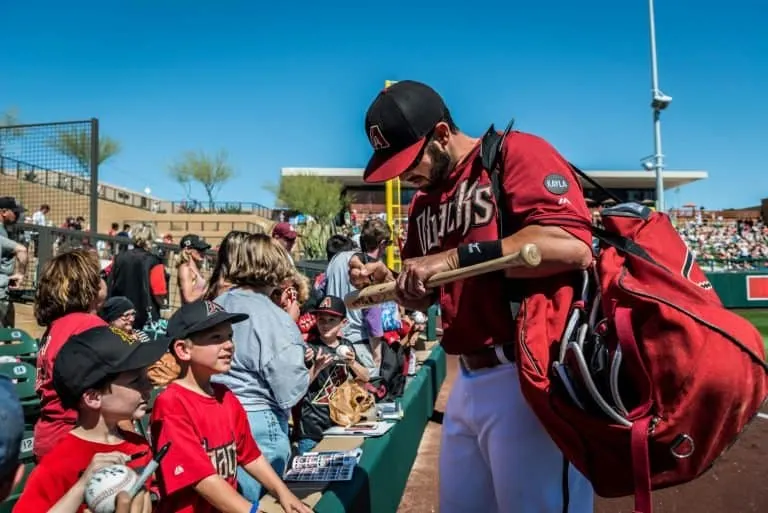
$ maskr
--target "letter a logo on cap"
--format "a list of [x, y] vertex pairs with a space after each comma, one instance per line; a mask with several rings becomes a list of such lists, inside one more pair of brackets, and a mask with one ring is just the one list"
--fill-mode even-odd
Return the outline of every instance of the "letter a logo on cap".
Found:
[[390, 144], [383, 135], [381, 130], [378, 125], [372, 125], [369, 129], [368, 135], [371, 144], [374, 150], [377, 151], [383, 149], [389, 148]]

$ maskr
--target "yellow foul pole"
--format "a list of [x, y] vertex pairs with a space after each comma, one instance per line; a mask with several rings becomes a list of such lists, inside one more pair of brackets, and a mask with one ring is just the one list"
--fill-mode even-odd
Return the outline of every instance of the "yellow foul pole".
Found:
[[[387, 222], [391, 231], [393, 243], [388, 246], [386, 252], [386, 263], [389, 268], [398, 271], [400, 270], [399, 248], [396, 246], [399, 237], [399, 233], [401, 213], [401, 203], [400, 182], [399, 178], [395, 178], [385, 183], [385, 196], [386, 214]], [[384, 84], [386, 89], [396, 82], [387, 80]]]

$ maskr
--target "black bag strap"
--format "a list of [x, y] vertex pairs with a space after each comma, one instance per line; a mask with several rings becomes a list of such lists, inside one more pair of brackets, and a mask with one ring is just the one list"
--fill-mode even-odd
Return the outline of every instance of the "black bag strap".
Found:
[[[504, 229], [510, 225], [507, 221], [508, 212], [504, 205], [506, 205], [504, 192], [501, 186], [501, 174], [503, 170], [503, 163], [502, 156], [504, 140], [511, 130], [514, 124], [514, 119], [512, 119], [503, 133], [498, 133], [492, 124], [481, 139], [481, 157], [483, 166], [490, 174], [495, 199], [498, 213], [498, 230], [500, 239], [508, 235]], [[655, 265], [659, 265], [643, 248], [630, 239], [610, 232], [597, 226], [590, 225], [593, 235], [602, 242], [613, 247], [622, 252], [635, 256]], [[618, 203], [624, 203], [621, 199], [596, 181], [572, 163], [568, 162], [573, 171], [603, 193]]]

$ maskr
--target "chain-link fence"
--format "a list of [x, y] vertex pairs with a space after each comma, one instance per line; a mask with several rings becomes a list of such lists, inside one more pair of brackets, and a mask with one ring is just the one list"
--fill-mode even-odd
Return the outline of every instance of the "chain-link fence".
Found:
[[[98, 256], [102, 269], [106, 268], [118, 253], [132, 247], [132, 241], [124, 237], [114, 237], [106, 235], [55, 227], [50, 227], [28, 224], [15, 224], [13, 228], [12, 238], [28, 247], [28, 262], [24, 281], [20, 289], [14, 292], [15, 300], [22, 302], [29, 302], [33, 300], [39, 274], [47, 262], [58, 253], [76, 248], [85, 248], [93, 250]], [[163, 308], [173, 311], [181, 305], [176, 258], [179, 252], [179, 246], [156, 241], [151, 244], [150, 251], [159, 257], [165, 268], [168, 294], [164, 301]], [[210, 250], [200, 266], [204, 279], [208, 279], [215, 263], [216, 253]]]
[[93, 119], [85, 121], [62, 122], [5, 126], [0, 126], [0, 187], [3, 195], [12, 195], [28, 209], [27, 216], [44, 204], [50, 206], [50, 219], [81, 218], [92, 226], [97, 227], [99, 145], [98, 120]]

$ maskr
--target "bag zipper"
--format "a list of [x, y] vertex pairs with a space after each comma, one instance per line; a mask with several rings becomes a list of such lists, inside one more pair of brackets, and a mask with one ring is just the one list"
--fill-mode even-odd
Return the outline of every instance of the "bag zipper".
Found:
[[620, 288], [629, 294], [657, 301], [686, 315], [703, 325], [717, 332], [732, 342], [732, 343], [745, 352], [763, 368], [768, 374], [768, 363], [763, 361], [747, 347], [728, 333], [719, 327], [704, 320], [687, 310], [664, 299], [654, 295], [630, 289], [624, 283], [624, 279], [627, 273], [627, 268], [623, 267], [618, 280]]

